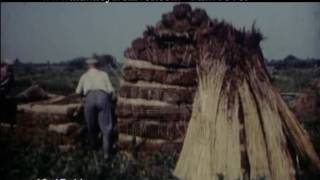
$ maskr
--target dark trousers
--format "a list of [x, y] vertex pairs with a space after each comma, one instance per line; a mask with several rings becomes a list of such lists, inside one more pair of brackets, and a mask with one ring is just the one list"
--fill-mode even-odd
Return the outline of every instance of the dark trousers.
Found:
[[87, 93], [85, 100], [84, 110], [85, 118], [87, 124], [89, 137], [89, 140], [92, 146], [96, 149], [97, 147], [97, 140], [99, 132], [99, 129], [102, 133], [103, 143], [103, 152], [106, 154], [110, 154], [112, 145], [111, 143], [112, 127], [113, 129], [112, 119], [111, 106], [110, 99], [111, 101], [111, 96], [110, 94], [100, 90], [92, 90]]

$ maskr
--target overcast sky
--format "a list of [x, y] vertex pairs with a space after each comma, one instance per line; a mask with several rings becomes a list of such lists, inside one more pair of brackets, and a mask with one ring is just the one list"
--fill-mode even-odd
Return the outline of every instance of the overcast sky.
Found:
[[[161, 14], [170, 11], [175, 3], [111, 3], [107, 4], [103, 3], [1, 3], [1, 58], [18, 58], [22, 61], [45, 62], [49, 60], [55, 62], [66, 60], [81, 56], [89, 57], [94, 53], [103, 54], [110, 54], [122, 61], [124, 49], [129, 46], [131, 41], [141, 35], [146, 25], [154, 25], [161, 18]], [[312, 57], [320, 58], [320, 3], [191, 3], [192, 7], [201, 7], [207, 10], [210, 17], [224, 19], [239, 28], [244, 26], [250, 28], [255, 19], [256, 25], [267, 38], [261, 45], [266, 58], [271, 59], [279, 59], [291, 54], [301, 58]]]

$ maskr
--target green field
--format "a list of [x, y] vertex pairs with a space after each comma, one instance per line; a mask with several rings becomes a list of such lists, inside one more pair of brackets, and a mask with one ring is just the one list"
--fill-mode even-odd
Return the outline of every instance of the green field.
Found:
[[[21, 71], [17, 71], [15, 74], [15, 83], [14, 87], [11, 92], [13, 96], [14, 95], [24, 90], [32, 85], [38, 85], [49, 93], [57, 94], [62, 95], [69, 95], [75, 92], [76, 87], [81, 75], [85, 72], [85, 69], [77, 69], [73, 70], [67, 69], [63, 69], [55, 70], [57, 69], [40, 70], [36, 70], [27, 72]], [[110, 68], [105, 71], [108, 72], [111, 82], [116, 89], [119, 85], [119, 74]]]

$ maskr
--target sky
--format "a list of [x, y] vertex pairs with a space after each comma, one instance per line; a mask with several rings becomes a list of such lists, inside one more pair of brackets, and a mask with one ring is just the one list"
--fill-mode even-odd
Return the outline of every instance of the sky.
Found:
[[[82, 56], [89, 57], [94, 53], [101, 54], [110, 54], [116, 57], [119, 61], [123, 61], [123, 52], [130, 44], [132, 40], [142, 35], [147, 25], [154, 25], [160, 20], [163, 13], [171, 11], [174, 3], [53, 3], [1, 3], [1, 59], [8, 58], [18, 58], [23, 62], [58, 62]], [[193, 8], [198, 7], [205, 9], [210, 17], [228, 21], [238, 28], [251, 28], [254, 21], [266, 38], [261, 44], [265, 59], [280, 59], [292, 54], [300, 58], [320, 58], [320, 3], [273, 3], [191, 3]]]

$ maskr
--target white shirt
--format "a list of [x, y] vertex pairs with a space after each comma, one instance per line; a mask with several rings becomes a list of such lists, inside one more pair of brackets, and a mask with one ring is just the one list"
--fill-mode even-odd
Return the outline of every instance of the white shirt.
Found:
[[109, 78], [108, 74], [103, 71], [94, 68], [90, 68], [87, 72], [82, 75], [77, 86], [76, 91], [77, 94], [81, 94], [81, 93], [85, 95], [87, 94], [89, 90], [102, 90], [108, 93], [110, 93], [114, 91], [114, 89]]

